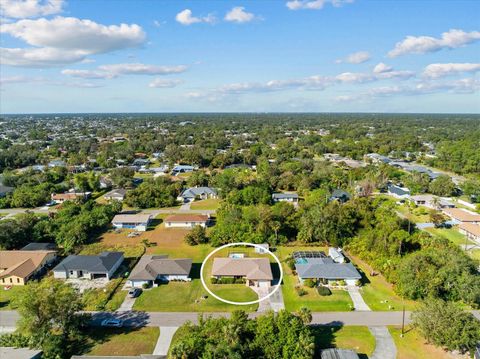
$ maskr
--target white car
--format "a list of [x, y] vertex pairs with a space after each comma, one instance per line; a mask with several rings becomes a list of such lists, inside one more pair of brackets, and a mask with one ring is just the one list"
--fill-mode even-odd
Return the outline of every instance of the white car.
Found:
[[123, 321], [119, 319], [106, 319], [101, 322], [101, 326], [106, 327], [122, 327], [123, 325]]

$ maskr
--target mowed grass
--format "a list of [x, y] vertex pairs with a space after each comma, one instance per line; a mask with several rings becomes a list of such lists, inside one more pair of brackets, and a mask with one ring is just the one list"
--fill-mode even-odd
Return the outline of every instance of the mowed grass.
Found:
[[455, 244], [460, 245], [470, 244], [474, 244], [474, 243], [467, 239], [465, 235], [461, 234], [456, 227], [452, 227], [454, 228], [427, 228], [426, 230], [433, 235], [444, 238], [450, 241]]
[[274, 254], [276, 254], [282, 263], [283, 272], [284, 272], [282, 291], [286, 310], [293, 311], [297, 311], [304, 307], [308, 308], [313, 311], [350, 311], [354, 307], [348, 292], [341, 290], [333, 290], [331, 296], [320, 296], [315, 288], [301, 287], [308, 293], [300, 297], [294, 287], [299, 285], [297, 276], [293, 274], [291, 269], [286, 265], [286, 261], [294, 251], [319, 251], [328, 252], [328, 247], [312, 246], [293, 246], [284, 246], [278, 247]]
[[359, 354], [369, 356], [372, 354], [375, 348], [375, 339], [366, 326], [318, 326], [311, 328], [315, 337], [315, 347], [317, 352], [315, 357], [320, 357], [320, 350], [330, 348], [353, 349]]
[[388, 311], [390, 310], [395, 311], [402, 310], [404, 304], [407, 311], [415, 309], [416, 303], [410, 300], [401, 300], [403, 299], [394, 293], [393, 286], [380, 274], [371, 277], [372, 268], [367, 263], [356, 257], [349, 256], [357, 267], [363, 272], [365, 284], [360, 289], [362, 296], [365, 301], [370, 308], [375, 311]]
[[[168, 312], [226, 312], [240, 309], [240, 306], [226, 304], [212, 297], [203, 287], [199, 279], [195, 279], [190, 282], [173, 282], [154, 288], [144, 291], [137, 299], [134, 305], [135, 310]], [[220, 289], [216, 288], [215, 292], [221, 296], [229, 296], [229, 299], [236, 301], [244, 301], [257, 299], [256, 294], [249, 288], [244, 285], [229, 285], [231, 288]], [[241, 309], [247, 311], [256, 311], [258, 304], [242, 306]], [[203, 295], [208, 297], [202, 300]]]
[[201, 200], [192, 202], [190, 206], [191, 210], [217, 210], [220, 205], [220, 200], [218, 199], [204, 199], [206, 200]]
[[454, 356], [435, 346], [427, 343], [423, 337], [415, 330], [407, 327], [403, 339], [401, 336], [401, 327], [394, 327], [390, 326], [389, 329], [397, 348], [397, 359], [452, 359]]
[[417, 223], [426, 223], [430, 222], [429, 209], [426, 208], [421, 206], [416, 208], [412, 209], [406, 205], [400, 205], [396, 207], [398, 211], [399, 212], [412, 222]]
[[120, 329], [104, 328], [101, 330], [94, 328], [89, 332], [89, 344], [90, 348], [85, 353], [92, 356], [113, 356], [117, 355], [128, 356], [137, 356], [143, 354], [152, 354], [160, 333], [159, 327], [143, 327], [141, 328], [118, 328]]
[[9, 290], [5, 290], [3, 285], [1, 286], [0, 287], [0, 311], [3, 310], [12, 310], [16, 308], [12, 302], [12, 299], [25, 287], [21, 286], [14, 286], [10, 289]]

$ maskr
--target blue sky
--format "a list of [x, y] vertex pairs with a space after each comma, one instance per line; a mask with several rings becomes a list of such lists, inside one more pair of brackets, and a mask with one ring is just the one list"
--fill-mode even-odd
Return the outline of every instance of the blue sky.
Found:
[[379, 1], [357, 0], [194, 1], [66, 0], [1, 0], [0, 104], [2, 113], [67, 112], [162, 112], [217, 111], [302, 112], [480, 112], [480, 20], [480, 1]]

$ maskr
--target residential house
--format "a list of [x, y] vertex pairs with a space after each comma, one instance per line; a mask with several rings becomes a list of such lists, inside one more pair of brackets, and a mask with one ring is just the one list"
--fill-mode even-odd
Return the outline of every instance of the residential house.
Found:
[[183, 190], [182, 194], [176, 199], [185, 203], [189, 202], [193, 202], [196, 199], [205, 200], [203, 199], [217, 198], [217, 192], [214, 188], [206, 187], [194, 187]]
[[103, 177], [101, 177], [99, 181], [100, 189], [107, 189], [112, 187], [112, 181], [110, 179]]
[[48, 243], [32, 242], [23, 247], [21, 250], [26, 251], [53, 251], [57, 250], [57, 245], [54, 243]]
[[91, 197], [91, 192], [76, 192], [68, 191], [70, 192], [60, 193], [61, 194], [53, 193], [51, 195], [51, 201], [57, 204], [61, 204], [65, 202], [66, 201], [74, 201], [78, 199], [82, 199]]
[[405, 199], [409, 197], [410, 195], [410, 191], [408, 188], [397, 186], [398, 185], [389, 184], [387, 190], [389, 195], [399, 199]]
[[52, 160], [52, 161], [48, 163], [48, 167], [52, 168], [57, 167], [66, 167], [66, 163], [62, 160]]
[[320, 359], [359, 359], [359, 355], [353, 350], [348, 349], [328, 348], [329, 349], [325, 349], [321, 350]]
[[40, 250], [36, 251], [26, 250], [7, 250], [3, 251], [0, 251], [0, 283], [3, 285], [25, 285], [27, 281], [36, 275], [41, 273], [47, 265], [53, 262], [56, 257], [56, 251], [50, 250]]
[[4, 197], [8, 194], [13, 192], [14, 188], [9, 186], [6, 186], [2, 184], [0, 184], [0, 198], [3, 197]]
[[113, 227], [120, 229], [133, 229], [137, 231], [146, 231], [151, 221], [151, 215], [147, 214], [118, 214], [113, 217], [112, 222]]
[[177, 281], [191, 281], [190, 274], [192, 263], [192, 259], [169, 259], [164, 255], [143, 255], [133, 269], [126, 284], [131, 287], [135, 287], [139, 288], [146, 284], [150, 286], [157, 281], [166, 282], [174, 280]]
[[214, 258], [212, 269], [212, 277], [219, 278], [227, 277], [240, 278], [245, 278], [247, 286], [264, 287], [270, 287], [273, 277], [269, 260], [268, 258]]
[[350, 200], [351, 196], [349, 193], [343, 190], [339, 189], [335, 189], [332, 193], [329, 199], [329, 201], [337, 201], [341, 203], [344, 203]]
[[174, 176], [177, 176], [178, 174], [183, 173], [193, 172], [196, 169], [192, 166], [188, 165], [177, 165], [172, 169], [172, 173], [170, 173]]
[[332, 284], [334, 282], [345, 281], [347, 285], [356, 285], [357, 281], [361, 279], [361, 275], [352, 263], [336, 263], [333, 258], [326, 257], [322, 252], [311, 252], [315, 253], [323, 254], [324, 255], [311, 255], [310, 252], [295, 252], [294, 254], [296, 271], [301, 282], [302, 282], [306, 279], [313, 279], [318, 280], [324, 283]]
[[328, 251], [329, 257], [333, 259], [334, 262], [339, 263], [343, 263], [345, 262], [345, 258], [340, 248], [329, 247]]
[[272, 196], [272, 198], [275, 203], [278, 202], [286, 201], [287, 202], [294, 203], [292, 204], [298, 203], [299, 197], [297, 193], [273, 193]]
[[366, 157], [372, 161], [374, 163], [382, 163], [389, 164], [391, 161], [391, 159], [385, 156], [375, 153], [371, 153], [364, 156]]
[[70, 255], [53, 269], [54, 277], [63, 279], [70, 278], [79, 278], [90, 279], [105, 278], [109, 281], [117, 269], [119, 268], [123, 261], [124, 257], [122, 252], [103, 252], [98, 255]]
[[119, 201], [123, 201], [126, 195], [127, 191], [128, 190], [124, 189], [120, 188], [121, 189], [115, 189], [110, 191], [103, 196], [105, 199], [110, 201], [112, 200]]
[[268, 253], [269, 248], [269, 244], [268, 243], [264, 243], [262, 244], [258, 244], [255, 248], [255, 253], [264, 254]]
[[455, 206], [453, 203], [445, 199], [437, 197], [433, 195], [427, 194], [423, 194], [419, 195], [411, 196], [410, 199], [413, 202], [418, 206], [424, 206], [432, 209], [449, 208], [454, 208]]
[[41, 359], [42, 355], [42, 350], [26, 348], [4, 347], [0, 347], [0, 358], [5, 359]]
[[443, 213], [459, 223], [461, 222], [465, 222], [477, 224], [480, 224], [480, 214], [475, 213], [464, 209], [456, 208], [443, 208]]
[[467, 222], [465, 223], [460, 223], [458, 227], [460, 233], [464, 234], [467, 238], [479, 244], [480, 244], [480, 224], [469, 223]]
[[208, 226], [209, 219], [209, 215], [195, 214], [175, 214], [169, 216], [165, 218], [164, 222], [166, 228], [192, 228], [198, 225], [204, 227]]

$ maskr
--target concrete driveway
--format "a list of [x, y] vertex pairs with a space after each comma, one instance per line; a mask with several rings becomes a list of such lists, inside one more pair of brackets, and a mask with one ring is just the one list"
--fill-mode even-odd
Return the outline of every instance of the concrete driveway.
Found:
[[170, 345], [173, 337], [178, 327], [169, 327], [161, 326], [160, 329], [160, 335], [157, 341], [153, 354], [156, 355], [167, 355], [169, 350]]
[[133, 306], [136, 300], [136, 296], [135, 298], [131, 298], [127, 293], [127, 295], [121, 305], [121, 306], [116, 310], [120, 312], [125, 311], [129, 311], [133, 309]]

